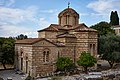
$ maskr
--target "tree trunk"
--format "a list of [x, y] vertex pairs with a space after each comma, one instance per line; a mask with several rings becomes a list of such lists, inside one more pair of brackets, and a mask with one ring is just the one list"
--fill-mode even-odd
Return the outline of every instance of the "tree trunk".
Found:
[[6, 68], [5, 63], [3, 61], [2, 64], [4, 68], [5, 70]]
[[88, 74], [88, 70], [86, 66], [84, 68], [85, 73]]
[[112, 69], [114, 62], [108, 61], [110, 65], [110, 69], [111, 67]]

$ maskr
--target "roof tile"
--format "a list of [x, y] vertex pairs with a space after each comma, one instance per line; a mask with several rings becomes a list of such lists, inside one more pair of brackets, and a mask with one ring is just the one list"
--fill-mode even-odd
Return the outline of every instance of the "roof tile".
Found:
[[15, 43], [18, 44], [32, 44], [41, 40], [43, 39], [41, 38], [27, 38], [29, 39], [18, 40], [17, 39]]

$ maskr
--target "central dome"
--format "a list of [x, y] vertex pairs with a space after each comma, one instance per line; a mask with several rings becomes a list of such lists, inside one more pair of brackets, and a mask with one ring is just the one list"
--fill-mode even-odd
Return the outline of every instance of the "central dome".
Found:
[[64, 16], [65, 14], [70, 13], [70, 14], [75, 16], [79, 18], [79, 14], [73, 9], [71, 8], [67, 8], [65, 9], [61, 12], [58, 14], [58, 17]]
[[70, 8], [67, 8], [65, 9], [61, 12], [60, 12], [58, 16], [59, 20], [59, 25], [64, 26], [65, 25], [69, 25], [74, 26], [78, 24], [79, 24], [79, 15], [74, 9]]

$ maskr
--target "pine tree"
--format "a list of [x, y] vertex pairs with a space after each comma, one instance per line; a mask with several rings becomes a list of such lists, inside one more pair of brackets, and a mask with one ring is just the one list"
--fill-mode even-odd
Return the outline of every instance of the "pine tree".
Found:
[[116, 19], [116, 20], [115, 24], [118, 25], [119, 25], [119, 19], [117, 11], [116, 10], [114, 14]]
[[110, 17], [110, 23], [112, 26], [113, 22], [113, 18], [114, 12], [112, 10]]
[[114, 13], [112, 10], [110, 17], [110, 24], [113, 25], [119, 25], [119, 18], [116, 10]]

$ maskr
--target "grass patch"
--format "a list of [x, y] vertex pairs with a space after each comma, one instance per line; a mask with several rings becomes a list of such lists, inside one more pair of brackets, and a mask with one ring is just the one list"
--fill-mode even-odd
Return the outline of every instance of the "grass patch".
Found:
[[52, 78], [47, 80], [62, 80], [62, 76], [54, 76], [52, 77], [50, 77]]

